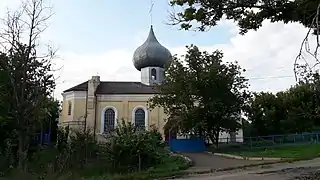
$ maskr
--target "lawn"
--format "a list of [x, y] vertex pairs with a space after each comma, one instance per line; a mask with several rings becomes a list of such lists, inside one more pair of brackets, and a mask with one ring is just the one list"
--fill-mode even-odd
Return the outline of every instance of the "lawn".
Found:
[[177, 156], [170, 156], [164, 158], [163, 164], [160, 164], [156, 166], [150, 168], [144, 171], [131, 173], [127, 174], [119, 174], [111, 175], [105, 174], [100, 176], [96, 176], [85, 178], [83, 179], [86, 180], [107, 180], [105, 179], [112, 180], [151, 180], [160, 178], [177, 177], [186, 173], [182, 170], [184, 170], [188, 168], [191, 164], [181, 157]]
[[307, 159], [316, 157], [320, 156], [320, 144], [309, 144], [309, 145], [289, 146], [278, 147], [262, 148], [255, 148], [246, 150], [236, 151], [235, 150], [231, 151], [226, 151], [222, 153], [224, 153], [242, 156], [247, 157], [269, 157], [282, 158], [303, 159]]
[[190, 167], [191, 163], [185, 160], [183, 157], [177, 156], [165, 155], [167, 156], [163, 156], [162, 163], [141, 171], [139, 172], [125, 173], [121, 174], [117, 173], [111, 174], [104, 169], [103, 165], [99, 168], [97, 167], [81, 169], [73, 170], [66, 173], [61, 174], [57, 173], [49, 174], [41, 176], [42, 174], [38, 173], [21, 172], [17, 170], [13, 170], [10, 176], [5, 177], [14, 180], [19, 180], [23, 178], [33, 180], [37, 179], [50, 180], [72, 180], [76, 179], [83, 180], [151, 180], [161, 178], [166, 178], [174, 176], [178, 177], [187, 173], [184, 170]]

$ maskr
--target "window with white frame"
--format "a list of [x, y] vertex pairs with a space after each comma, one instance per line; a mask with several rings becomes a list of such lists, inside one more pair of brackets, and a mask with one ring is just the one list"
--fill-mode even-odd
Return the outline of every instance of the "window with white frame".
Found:
[[137, 108], [134, 113], [134, 123], [137, 128], [145, 129], [146, 124], [145, 123], [146, 115], [145, 110], [141, 108]]
[[115, 126], [116, 117], [116, 113], [114, 109], [110, 108], [107, 108], [104, 113], [104, 129], [103, 129], [105, 133], [114, 130]]

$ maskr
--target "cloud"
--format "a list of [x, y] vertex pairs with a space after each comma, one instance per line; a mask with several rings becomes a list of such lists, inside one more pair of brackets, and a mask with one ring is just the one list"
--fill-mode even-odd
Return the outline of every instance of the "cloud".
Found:
[[[254, 91], [270, 91], [274, 92], [288, 88], [295, 83], [293, 68], [294, 61], [299, 52], [301, 44], [308, 30], [301, 25], [295, 23], [289, 24], [264, 22], [262, 27], [257, 31], [250, 31], [244, 36], [238, 34], [238, 27], [231, 21], [226, 20], [220, 22], [217, 28], [222, 27], [229, 30], [225, 33], [229, 33], [232, 37], [227, 44], [214, 44], [211, 46], [198, 46], [202, 49], [211, 52], [217, 49], [221, 49], [224, 53], [224, 61], [233, 61], [237, 60], [241, 66], [248, 70], [244, 75], [250, 79], [249, 82], [251, 85], [250, 89]], [[140, 72], [135, 69], [132, 63], [132, 56], [135, 49], [127, 49], [125, 44], [123, 49], [109, 49], [102, 54], [81, 54], [73, 52], [65, 52], [61, 48], [59, 52], [60, 58], [54, 61], [56, 69], [63, 67], [61, 70], [54, 72], [57, 78], [57, 87], [55, 93], [55, 97], [61, 99], [61, 92], [71, 87], [87, 80], [94, 75], [101, 75], [101, 80], [124, 81], [140, 81]], [[21, 1], [19, 0], [1, 0], [0, 7], [0, 14], [5, 14], [8, 7], [13, 9], [17, 8]], [[134, 36], [133, 41], [138, 46], [144, 41], [148, 34], [149, 29], [145, 29], [140, 33]], [[185, 53], [185, 43], [179, 46], [173, 47], [167, 47], [172, 53], [181, 55]], [[46, 34], [47, 36], [51, 38], [51, 34]], [[312, 58], [309, 62], [314, 62]]]
[[[298, 55], [301, 44], [308, 30], [299, 24], [295, 24], [271, 23], [266, 20], [258, 31], [249, 31], [246, 35], [242, 36], [237, 33], [231, 38], [229, 44], [218, 44], [207, 47], [199, 47], [203, 50], [211, 52], [217, 49], [224, 51], [224, 61], [238, 61], [242, 68], [246, 69], [247, 71], [244, 75], [248, 78], [251, 85], [250, 89], [254, 91], [268, 91], [275, 92], [286, 89], [295, 83], [293, 68], [294, 61]], [[231, 33], [237, 32], [237, 28], [234, 23], [230, 23], [230, 22], [225, 22], [230, 28]], [[312, 42], [315, 38], [309, 40]], [[310, 62], [315, 60], [311, 58]], [[180, 53], [183, 53], [180, 48]]]
[[[221, 50], [225, 53], [224, 61], [238, 61], [241, 66], [248, 70], [244, 75], [249, 78], [249, 82], [251, 85], [250, 89], [254, 91], [270, 91], [274, 92], [286, 89], [295, 83], [293, 68], [294, 60], [298, 54], [302, 41], [308, 30], [301, 25], [295, 24], [271, 23], [267, 21], [263, 22], [263, 27], [256, 31], [250, 31], [244, 36], [238, 34], [238, 29], [234, 23], [230, 21], [224, 21], [219, 26], [227, 26], [229, 31], [233, 36], [227, 44], [218, 44], [204, 47], [200, 46], [201, 49], [211, 52], [217, 49]], [[132, 56], [135, 49], [111, 49], [100, 55], [80, 55], [72, 53], [60, 53], [61, 59], [56, 61], [56, 67], [64, 65], [61, 71], [56, 72], [56, 76], [61, 75], [57, 82], [57, 88], [55, 92], [55, 96], [61, 99], [61, 92], [66, 89], [87, 80], [94, 75], [100, 75], [101, 80], [126, 81], [140, 81], [140, 72], [136, 70], [132, 64]], [[178, 47], [168, 47], [172, 53], [181, 55], [185, 53], [185, 44]], [[137, 34], [136, 42], [142, 43], [142, 37], [147, 35]]]
[[102, 81], [123, 81], [128, 80], [135, 81], [139, 81], [140, 77], [139, 73], [133, 66], [131, 61], [133, 52], [132, 50], [120, 49], [112, 49], [107, 51], [101, 55], [80, 55], [72, 53], [60, 54], [60, 58], [54, 60], [54, 65], [55, 69], [61, 69], [55, 72], [55, 77], [57, 77], [57, 87], [55, 93], [55, 97], [61, 98], [61, 93], [65, 90], [82, 82], [86, 81], [91, 78], [91, 76], [99, 75]]

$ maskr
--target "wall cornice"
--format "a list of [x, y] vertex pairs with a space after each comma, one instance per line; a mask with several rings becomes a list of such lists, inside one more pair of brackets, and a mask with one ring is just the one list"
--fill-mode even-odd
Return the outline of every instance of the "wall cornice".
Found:
[[[153, 94], [97, 94], [97, 97], [98, 101], [147, 101], [152, 97], [155, 95]], [[78, 99], [86, 99], [87, 95], [87, 92], [85, 91], [70, 91], [72, 92], [67, 92], [63, 93], [62, 92], [63, 100], [69, 101], [67, 100]]]
[[87, 93], [86, 91], [72, 91], [63, 93], [62, 92], [63, 100], [69, 101], [67, 100], [78, 99], [86, 99]]
[[151, 94], [111, 94], [109, 95], [97, 95], [98, 101], [144, 101], [144, 102], [149, 100], [149, 99], [155, 95]]

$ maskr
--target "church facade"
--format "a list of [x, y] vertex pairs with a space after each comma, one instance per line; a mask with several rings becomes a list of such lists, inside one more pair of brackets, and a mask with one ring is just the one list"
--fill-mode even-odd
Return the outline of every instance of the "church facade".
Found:
[[[172, 55], [169, 50], [160, 44], [156, 38], [152, 26], [146, 41], [139, 47], [135, 51], [133, 57], [133, 64], [137, 70], [141, 72], [141, 82], [127, 82], [105, 81], [101, 81], [99, 76], [92, 76], [91, 79], [64, 91], [62, 94], [63, 97], [62, 110], [59, 121], [59, 126], [69, 126], [74, 128], [85, 127], [92, 130], [95, 134], [100, 135], [110, 130], [114, 129], [117, 125], [117, 121], [123, 119], [147, 130], [154, 125], [164, 135], [163, 128], [167, 117], [162, 107], [158, 107], [148, 110], [147, 101], [157, 93], [153, 85], [161, 83], [164, 79], [164, 66], [171, 62]], [[230, 137], [229, 133], [222, 133], [220, 137]], [[238, 137], [242, 137], [241, 129], [237, 134]]]

